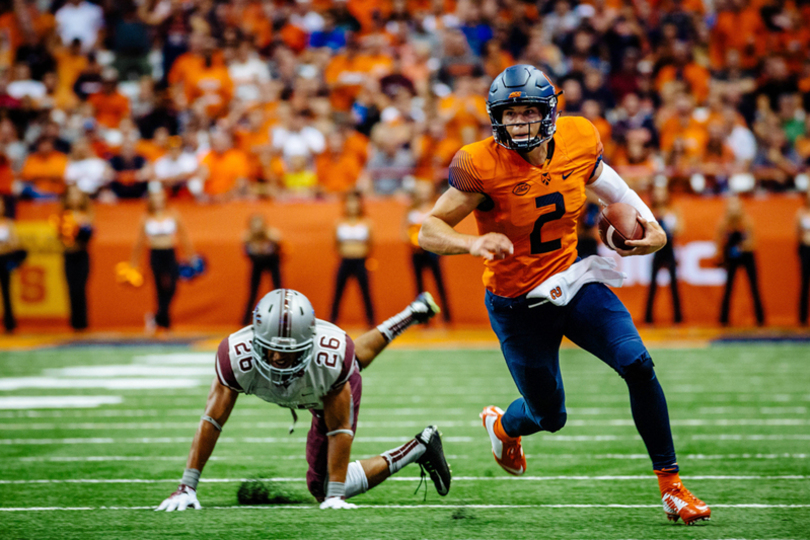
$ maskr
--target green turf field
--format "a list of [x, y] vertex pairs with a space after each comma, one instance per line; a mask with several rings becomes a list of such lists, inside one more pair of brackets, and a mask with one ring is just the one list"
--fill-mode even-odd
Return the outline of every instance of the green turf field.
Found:
[[[325, 538], [415, 538], [766, 539], [810, 539], [810, 346], [766, 344], [652, 351], [668, 399], [679, 460], [686, 485], [714, 509], [710, 524], [692, 527], [668, 523], [661, 509], [656, 481], [632, 423], [624, 382], [603, 364], [581, 351], [563, 350], [562, 361], [568, 399], [569, 424], [558, 434], [540, 434], [524, 439], [529, 471], [520, 480], [506, 476], [493, 461], [488, 440], [477, 416], [485, 404], [507, 405], [517, 394], [499, 351], [386, 351], [365, 374], [361, 421], [352, 455], [363, 458], [399, 445], [430, 423], [439, 425], [455, 476], [450, 495], [441, 499], [432, 487], [415, 495], [419, 469], [411, 465], [390, 481], [353, 500], [361, 509], [339, 512], [320, 511], [306, 491], [304, 449], [308, 418], [302, 418], [294, 434], [288, 435], [290, 412], [252, 397], [241, 396], [201, 480], [198, 494], [204, 510], [169, 514], [150, 511], [176, 488], [213, 374], [213, 353], [198, 353], [176, 348], [69, 348], [0, 354], [0, 538]], [[237, 491], [244, 478], [265, 478], [292, 502], [286, 505], [237, 506]], [[101, 405], [89, 408], [13, 409], [34, 396], [100, 396]]]

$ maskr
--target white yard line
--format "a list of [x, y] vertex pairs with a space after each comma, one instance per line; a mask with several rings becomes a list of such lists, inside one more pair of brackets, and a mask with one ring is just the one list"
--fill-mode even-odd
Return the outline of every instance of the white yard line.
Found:
[[[154, 422], [144, 423], [122, 422], [114, 423], [96, 422], [64, 423], [34, 422], [18, 422], [14, 423], [0, 423], [0, 430], [34, 431], [39, 430], [79, 430], [83, 431], [104, 430], [128, 430], [195, 429], [199, 422]], [[710, 419], [671, 420], [671, 425], [677, 427], [730, 426], [810, 426], [810, 419], [766, 418], [768, 419]], [[426, 422], [422, 420], [366, 421], [360, 420], [358, 428], [377, 429], [411, 429], [424, 427]], [[608, 420], [571, 420], [566, 423], [570, 427], [635, 427], [633, 419], [610, 419]], [[289, 427], [289, 421], [241, 422], [235, 419], [228, 427], [232, 429], [285, 429]], [[481, 421], [464, 421], [445, 419], [431, 419], [430, 422], [442, 428], [469, 427], [480, 427]]]
[[[168, 444], [191, 443], [191, 437], [118, 438], [95, 437], [89, 438], [0, 439], [0, 445], [60, 445], [83, 444]], [[810, 434], [765, 435], [749, 434], [697, 434], [674, 438], [681, 440], [721, 441], [726, 440], [768, 441], [784, 441], [788, 440], [803, 441], [810, 440]], [[556, 435], [539, 435], [540, 439], [545, 442], [595, 442], [641, 440], [638, 435], [619, 436], [611, 435], [578, 435], [574, 436]], [[217, 441], [225, 443], [274, 444], [297, 444], [306, 442], [305, 437], [246, 437], [242, 438], [220, 437]], [[411, 437], [368, 437], [360, 436], [355, 439], [355, 443], [390, 443], [407, 442]], [[478, 439], [474, 437], [456, 436], [458, 437], [443, 437], [443, 442], [468, 443]], [[301, 431], [305, 430], [307, 426], [302, 426]]]
[[[78, 456], [74, 457], [64, 456], [36, 456], [34, 457], [0, 458], [0, 460], [10, 460], [24, 462], [114, 462], [186, 461], [186, 456]], [[737, 460], [741, 459], [762, 460], [787, 459], [810, 459], [810, 454], [801, 453], [797, 454], [781, 453], [783, 454], [679, 454], [680, 460]], [[584, 454], [539, 454], [525, 455], [529, 459], [576, 460], [649, 460], [649, 456], [645, 454], [600, 454], [594, 455]], [[208, 460], [233, 461], [254, 461], [262, 459], [254, 456], [213, 456]], [[446, 454], [446, 458], [452, 460], [480, 459], [480, 456]], [[291, 456], [273, 456], [272, 460], [297, 460], [304, 461], [304, 456]], [[375, 455], [357, 456], [357, 459], [367, 459]]]
[[14, 409], [18, 410], [39, 409], [86, 408], [91, 408], [98, 407], [102, 405], [116, 405], [122, 402], [122, 396], [84, 396], [22, 396], [0, 397], [0, 409]]
[[[519, 482], [568, 481], [574, 482], [603, 481], [642, 481], [651, 482], [656, 478], [651, 475], [612, 475], [596, 476], [560, 475], [558, 476], [523, 476], [519, 477], [505, 476], [490, 477], [468, 476], [457, 476], [453, 478], [453, 482], [485, 482], [496, 481]], [[169, 479], [52, 479], [0, 480], [0, 484], [128, 484], [145, 484], [178, 483], [177, 477]], [[763, 480], [809, 480], [810, 476], [799, 475], [693, 475], [682, 477], [689, 480], [734, 481]], [[246, 478], [200, 478], [201, 483], [239, 483], [251, 480]], [[254, 479], [265, 482], [304, 482], [306, 478], [302, 477], [283, 477]], [[420, 481], [419, 477], [392, 476], [387, 481], [413, 482]]]
[[[369, 510], [380, 509], [404, 510], [447, 509], [546, 509], [646, 509], [655, 508], [660, 509], [661, 504], [542, 504], [528, 505], [446, 504], [397, 505], [361, 505], [356, 508]], [[154, 510], [157, 506], [102, 506], [100, 507], [0, 507], [0, 512], [74, 511], [115, 510]], [[216, 506], [204, 507], [208, 510], [319, 510], [319, 506], [312, 504], [302, 504], [300, 505], [266, 505], [244, 506]], [[711, 508], [748, 509], [801, 509], [810, 508], [810, 504], [713, 504]]]

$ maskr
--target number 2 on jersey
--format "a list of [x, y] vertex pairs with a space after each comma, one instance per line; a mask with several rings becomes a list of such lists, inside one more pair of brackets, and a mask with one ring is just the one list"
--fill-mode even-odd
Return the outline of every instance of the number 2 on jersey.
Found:
[[535, 202], [538, 209], [549, 206], [554, 205], [554, 209], [539, 216], [530, 235], [531, 253], [536, 254], [546, 253], [560, 249], [562, 246], [560, 238], [543, 242], [542, 239], [542, 228], [544, 224], [562, 218], [565, 213], [565, 205], [563, 195], [559, 192], [555, 192], [535, 198]]

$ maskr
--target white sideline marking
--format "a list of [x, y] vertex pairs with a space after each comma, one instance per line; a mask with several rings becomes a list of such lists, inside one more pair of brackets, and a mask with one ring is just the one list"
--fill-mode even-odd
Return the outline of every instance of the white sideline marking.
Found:
[[0, 409], [50, 409], [73, 408], [85, 408], [98, 407], [101, 405], [108, 405], [119, 404], [123, 401], [121, 396], [16, 396], [12, 397], [0, 397]]
[[[810, 459], [810, 454], [800, 453], [764, 454], [760, 453], [754, 454], [744, 453], [746, 454], [679, 454], [679, 458], [685, 460], [720, 460], [743, 459]], [[648, 454], [599, 454], [595, 455], [581, 454], [526, 454], [527, 459], [577, 459], [616, 460], [649, 460]], [[457, 456], [465, 458], [468, 456]]]
[[196, 388], [202, 384], [199, 380], [184, 378], [157, 379], [151, 378], [98, 378], [86, 379], [76, 378], [72, 379], [53, 377], [18, 377], [14, 378], [0, 378], [0, 390], [4, 391], [33, 388], [44, 389], [67, 389], [102, 388], [112, 390]]
[[[545, 504], [523, 505], [445, 504], [399, 505], [362, 505], [357, 505], [357, 509], [393, 509], [397, 510], [442, 509], [564, 509], [572, 508], [589, 509], [637, 509], [660, 508], [660, 504]], [[99, 507], [0, 507], [1, 512], [56, 511], [129, 510], [155, 510], [158, 506], [133, 506], [129, 507], [115, 506], [103, 506]], [[299, 505], [253, 505], [217, 506], [203, 507], [208, 510], [319, 510], [318, 505], [306, 504]], [[711, 508], [752, 509], [797, 509], [810, 508], [809, 504], [713, 504]]]
[[[197, 417], [204, 411], [204, 403], [201, 402], [200, 406], [193, 408], [149, 409], [107, 409], [84, 411], [32, 411], [0, 412], [0, 418], [64, 418], [119, 417], [178, 417], [187, 416]], [[363, 412], [363, 417], [376, 416], [390, 417], [405, 416], [417, 416], [421, 415], [433, 417], [436, 413], [436, 409], [418, 408], [400, 408], [396, 409], [370, 408]], [[231, 418], [260, 416], [264, 418], [268, 417], [268, 409], [264, 407], [243, 407], [236, 410]], [[457, 416], [470, 415], [470, 410], [458, 408], [441, 409], [443, 415]]]
[[[22, 422], [14, 423], [0, 424], [0, 430], [53, 430], [57, 429], [68, 430], [122, 430], [195, 429], [198, 422], [116, 423], [52, 423]], [[770, 418], [766, 419], [704, 420], [696, 419], [671, 421], [671, 426], [803, 426], [810, 425], [810, 419], [797, 419]], [[425, 427], [425, 421], [361, 421], [357, 424], [359, 428], [375, 429], [396, 428], [408, 429]], [[635, 425], [632, 419], [595, 420], [576, 420], [567, 422], [568, 426], [580, 427], [584, 426], [595, 427], [627, 427]], [[259, 429], [289, 428], [289, 421], [277, 422], [252, 422], [247, 426], [238, 425], [238, 419], [228, 427]], [[444, 428], [463, 427], [480, 427], [480, 421], [438, 420], [434, 418], [431, 422]]]
[[215, 352], [196, 353], [183, 353], [161, 354], [139, 355], [133, 357], [133, 362], [152, 365], [187, 365], [208, 366], [210, 372], [214, 366]]
[[210, 366], [206, 368], [190, 366], [174, 366], [140, 365], [135, 364], [117, 365], [79, 366], [44, 370], [43, 375], [53, 377], [96, 378], [131, 377], [152, 377], [156, 378], [183, 377], [213, 377], [214, 368], [213, 355], [209, 360]]
[[[525, 476], [517, 477], [507, 476], [487, 477], [463, 476], [453, 477], [454, 481], [472, 482], [487, 481], [511, 481], [515, 482], [536, 481], [654, 481], [654, 476], [648, 475], [576, 476], [572, 475], [562, 475], [558, 476]], [[31, 484], [144, 484], [177, 483], [179, 479], [45, 479], [23, 480], [0, 480], [0, 484], [6, 485]], [[808, 480], [810, 476], [800, 475], [744, 475], [734, 476], [720, 475], [696, 476], [683, 476], [684, 479], [693, 480]], [[200, 478], [201, 483], [238, 483], [254, 480], [266, 482], [305, 482], [305, 477], [277, 477], [256, 479], [240, 478]], [[419, 481], [421, 477], [392, 476], [387, 481], [404, 482], [412, 482]]]

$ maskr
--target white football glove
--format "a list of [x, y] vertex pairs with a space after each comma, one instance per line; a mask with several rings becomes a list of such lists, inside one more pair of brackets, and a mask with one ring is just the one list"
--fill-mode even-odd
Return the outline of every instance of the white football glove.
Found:
[[171, 512], [176, 510], [183, 511], [190, 507], [197, 509], [202, 509], [201, 505], [198, 500], [196, 494], [196, 490], [184, 484], [180, 484], [177, 490], [160, 504], [156, 511], [164, 511]]
[[346, 502], [343, 498], [339, 497], [327, 497], [320, 505], [320, 509], [356, 509], [357, 505], [350, 503]]

